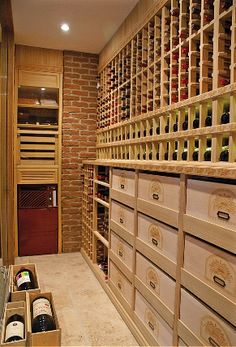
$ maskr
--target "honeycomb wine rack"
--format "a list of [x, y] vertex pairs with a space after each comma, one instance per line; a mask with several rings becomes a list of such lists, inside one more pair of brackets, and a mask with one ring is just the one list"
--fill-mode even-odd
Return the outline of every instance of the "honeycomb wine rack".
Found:
[[98, 84], [97, 153], [97, 160], [123, 160], [131, 162], [152, 164], [160, 163], [196, 166], [203, 163], [209, 168], [217, 164], [226, 168], [234, 166], [236, 159], [236, 0], [198, 0], [182, 1], [172, 0], [165, 3], [132, 39], [100, 73]]

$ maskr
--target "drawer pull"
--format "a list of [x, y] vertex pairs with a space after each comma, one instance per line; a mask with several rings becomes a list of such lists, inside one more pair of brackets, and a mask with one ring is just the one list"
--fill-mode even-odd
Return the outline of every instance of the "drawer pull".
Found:
[[229, 220], [230, 219], [230, 215], [227, 213], [222, 211], [218, 211], [217, 214], [218, 218], [225, 220]]
[[123, 252], [119, 250], [118, 253], [119, 256], [122, 257], [123, 257]]
[[156, 246], [158, 246], [158, 241], [156, 239], [152, 238], [152, 243]]
[[158, 200], [159, 200], [159, 195], [155, 193], [152, 195], [153, 199]]
[[125, 188], [124, 184], [121, 184], [120, 187], [121, 189], [125, 189]]
[[214, 276], [213, 279], [216, 284], [222, 286], [220, 287], [225, 287], [226, 285], [225, 281], [218, 277], [219, 276]]
[[117, 285], [120, 290], [122, 289], [121, 283], [119, 282], [118, 281]]
[[123, 224], [124, 222], [122, 218], [120, 218], [120, 223]]
[[211, 346], [216, 347], [220, 347], [220, 345], [216, 342], [215, 341], [215, 340], [210, 337], [208, 338], [210, 339], [208, 339]]
[[150, 282], [150, 286], [154, 289], [156, 288], [155, 282], [154, 284], [151, 280]]
[[154, 331], [154, 326], [149, 320], [148, 324], [152, 331]]

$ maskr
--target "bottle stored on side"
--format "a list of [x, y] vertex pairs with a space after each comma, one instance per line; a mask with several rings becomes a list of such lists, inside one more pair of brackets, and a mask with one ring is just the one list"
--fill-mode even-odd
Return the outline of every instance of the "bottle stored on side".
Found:
[[220, 161], [226, 161], [226, 163], [229, 159], [229, 140], [228, 138], [224, 138], [222, 144], [222, 149], [220, 155]]
[[206, 149], [204, 153], [204, 160], [207, 161], [211, 161], [211, 144], [212, 146], [211, 141], [211, 139], [207, 139], [207, 145]]
[[34, 333], [39, 332], [48, 331], [56, 329], [56, 327], [52, 312], [51, 306], [50, 302], [46, 297], [40, 296], [33, 301], [32, 306], [32, 332]]
[[13, 314], [13, 315], [9, 317], [6, 324], [5, 337], [5, 343], [14, 342], [14, 341], [23, 340], [25, 335], [24, 332], [24, 319], [21, 315], [17, 314]]
[[17, 273], [15, 277], [15, 280], [17, 288], [18, 291], [34, 289], [35, 287], [35, 282], [34, 277], [32, 271], [26, 268], [21, 268]]

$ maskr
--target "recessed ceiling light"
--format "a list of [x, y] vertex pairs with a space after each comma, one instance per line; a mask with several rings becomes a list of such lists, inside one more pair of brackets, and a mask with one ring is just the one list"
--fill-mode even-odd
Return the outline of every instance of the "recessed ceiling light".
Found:
[[45, 91], [47, 89], [43, 87], [43, 88], [40, 89], [43, 91]]
[[68, 29], [70, 29], [68, 24], [67, 23], [63, 23], [61, 26], [61, 30], [66, 32], [70, 30]]

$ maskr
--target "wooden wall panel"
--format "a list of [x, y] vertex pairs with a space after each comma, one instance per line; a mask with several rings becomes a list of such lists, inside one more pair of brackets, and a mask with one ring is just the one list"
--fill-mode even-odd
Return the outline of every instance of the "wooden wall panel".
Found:
[[20, 69], [39, 71], [41, 70], [47, 72], [45, 71], [52, 72], [63, 72], [63, 51], [33, 47], [20, 45], [16, 45], [16, 67]]
[[128, 16], [117, 31], [103, 49], [100, 53], [99, 58], [99, 71], [101, 71], [111, 59], [113, 59], [117, 54], [132, 38], [139, 30], [158, 10], [160, 8], [168, 1], [166, 0], [140, 0], [133, 10]]

